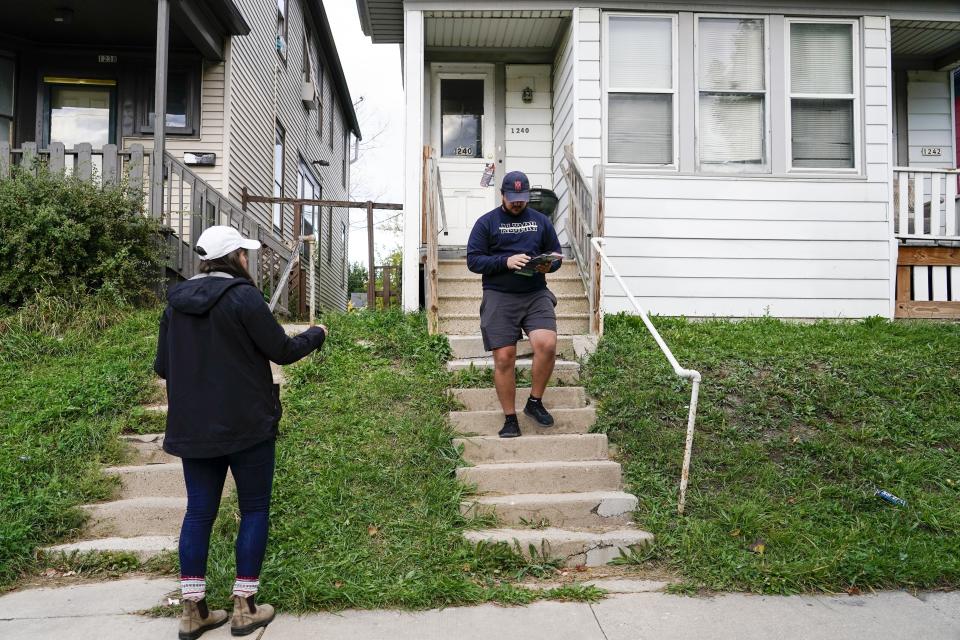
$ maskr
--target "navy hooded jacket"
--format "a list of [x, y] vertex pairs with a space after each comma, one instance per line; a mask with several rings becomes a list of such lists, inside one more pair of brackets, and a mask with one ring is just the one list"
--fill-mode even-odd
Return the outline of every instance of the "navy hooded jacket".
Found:
[[273, 384], [270, 361], [283, 365], [295, 362], [321, 346], [325, 338], [323, 330], [316, 326], [291, 339], [274, 318], [260, 292], [249, 280], [218, 273], [194, 278], [173, 287], [167, 295], [168, 305], [162, 316], [154, 369], [166, 381], [168, 400], [167, 425], [163, 448], [172, 455], [189, 458], [210, 458], [237, 452], [276, 436], [281, 413], [279, 386]]

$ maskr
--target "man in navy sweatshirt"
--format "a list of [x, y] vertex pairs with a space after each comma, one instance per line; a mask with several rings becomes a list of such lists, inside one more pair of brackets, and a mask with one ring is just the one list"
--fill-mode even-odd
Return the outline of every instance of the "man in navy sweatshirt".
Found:
[[[482, 274], [483, 296], [480, 308], [481, 330], [485, 350], [492, 351], [495, 365], [494, 378], [497, 394], [505, 416], [504, 427], [498, 432], [502, 438], [521, 436], [516, 410], [516, 380], [515, 376], [516, 344], [525, 332], [533, 348], [532, 386], [523, 412], [543, 427], [551, 427], [555, 421], [542, 404], [543, 393], [554, 367], [557, 341], [556, 298], [547, 288], [544, 274], [560, 269], [562, 256], [557, 235], [548, 217], [529, 207], [529, 182], [525, 174], [515, 171], [506, 174], [501, 186], [502, 205], [480, 217], [474, 225], [468, 242], [467, 265], [472, 272]], [[556, 260], [542, 264], [534, 270], [524, 268], [531, 259], [547, 253], [555, 254]]]

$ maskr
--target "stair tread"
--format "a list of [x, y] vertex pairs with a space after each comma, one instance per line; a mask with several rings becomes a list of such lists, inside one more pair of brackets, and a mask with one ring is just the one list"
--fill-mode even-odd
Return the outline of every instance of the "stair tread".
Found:
[[551, 543], [576, 542], [611, 542], [628, 541], [634, 544], [653, 541], [654, 535], [641, 529], [623, 526], [601, 530], [577, 529], [571, 529], [551, 527], [541, 529], [521, 528], [478, 529], [465, 531], [465, 536], [474, 540], [482, 539], [491, 540], [511, 541], [515, 539], [521, 543], [533, 541], [545, 541]]
[[[550, 442], [564, 441], [575, 442], [582, 441], [587, 439], [594, 440], [606, 439], [606, 434], [599, 433], [585, 434], [558, 434], [552, 435], [534, 435], [524, 436], [518, 439], [509, 439], [511, 444]], [[475, 436], [461, 436], [454, 438], [454, 442], [462, 441], [479, 442], [499, 442], [503, 443], [504, 439], [498, 436], [484, 435], [477, 435]]]
[[[583, 406], [581, 407], [561, 408], [549, 409], [550, 413], [554, 416], [555, 420], [559, 417], [581, 414], [596, 414], [596, 409], [592, 406]], [[448, 414], [455, 418], [459, 418], [468, 417], [472, 415], [479, 417], [488, 417], [493, 414], [499, 416], [503, 415], [502, 409], [494, 409], [490, 410], [472, 410], [452, 411]]]
[[145, 536], [123, 537], [116, 536], [100, 538], [94, 538], [68, 543], [46, 547], [44, 551], [55, 553], [86, 552], [93, 551], [129, 552], [155, 555], [165, 551], [176, 551], [178, 547], [178, 536], [168, 535], [149, 535]]
[[81, 505], [82, 509], [90, 510], [97, 509], [121, 509], [126, 507], [145, 506], [181, 507], [186, 505], [187, 501], [186, 497], [150, 496], [135, 497], [125, 498], [104, 502]]
[[166, 472], [171, 472], [175, 471], [179, 473], [183, 465], [179, 462], [169, 462], [167, 463], [133, 465], [124, 465], [104, 468], [104, 472], [114, 474], [133, 473], [146, 470]]
[[609, 460], [569, 461], [557, 460], [559, 461], [519, 462], [487, 463], [479, 464], [469, 467], [459, 467], [457, 471], [469, 469], [489, 471], [528, 470], [538, 468], [577, 468], [598, 466], [613, 467], [620, 468], [620, 463]]
[[[494, 366], [494, 361], [492, 357], [477, 358], [452, 359], [447, 362], [448, 370], [452, 367], [465, 366], [472, 364], [488, 368]], [[579, 369], [580, 364], [575, 361], [556, 359], [554, 366], [554, 370], [566, 368], [567, 369]], [[527, 367], [532, 366], [533, 358], [517, 358], [515, 362], [515, 366], [520, 367]]]
[[594, 491], [553, 493], [534, 493], [474, 496], [464, 502], [477, 502], [487, 504], [515, 504], [537, 502], [558, 502], [602, 499], [603, 498], [636, 498], [633, 494], [627, 492], [614, 490], [598, 490]]

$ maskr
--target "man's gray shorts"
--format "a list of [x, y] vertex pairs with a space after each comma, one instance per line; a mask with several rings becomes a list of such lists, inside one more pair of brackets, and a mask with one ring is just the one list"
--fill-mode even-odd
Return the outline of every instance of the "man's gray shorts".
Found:
[[529, 336], [530, 332], [538, 329], [557, 330], [555, 307], [558, 299], [547, 288], [529, 293], [507, 293], [494, 290], [484, 290], [480, 308], [481, 330], [484, 347], [488, 351], [516, 344], [522, 337], [521, 331]]

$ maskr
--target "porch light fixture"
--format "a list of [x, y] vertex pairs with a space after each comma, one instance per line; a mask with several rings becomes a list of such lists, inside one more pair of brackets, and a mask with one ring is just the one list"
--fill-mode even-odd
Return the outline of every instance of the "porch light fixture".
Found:
[[522, 90], [522, 102], [526, 104], [532, 103], [533, 99], [533, 89], [528, 86]]
[[71, 24], [73, 20], [73, 10], [69, 8], [65, 8], [61, 7], [54, 10], [53, 22], [59, 24]]

